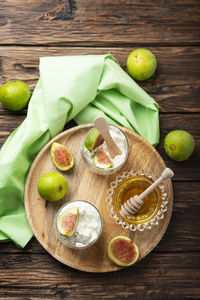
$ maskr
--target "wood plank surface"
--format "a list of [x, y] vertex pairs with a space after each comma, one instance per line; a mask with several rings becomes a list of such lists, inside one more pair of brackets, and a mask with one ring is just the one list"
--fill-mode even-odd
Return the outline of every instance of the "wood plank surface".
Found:
[[162, 254], [152, 253], [139, 263], [131, 267], [117, 272], [104, 274], [98, 274], [79, 272], [63, 265], [54, 260], [51, 256], [29, 254], [27, 255], [1, 254], [0, 267], [0, 295], [1, 299], [96, 299], [132, 299], [136, 297], [136, 299], [154, 299], [158, 300], [169, 299], [199, 299], [199, 294], [200, 288], [198, 287], [200, 274], [199, 269], [199, 253], [163, 253]]
[[[159, 103], [161, 112], [200, 112], [200, 104], [199, 100], [200, 88], [200, 47], [148, 47], [156, 56], [158, 63], [158, 68], [154, 77], [144, 82], [140, 82], [139, 85]], [[129, 53], [135, 49], [135, 47], [121, 48], [97, 48], [63, 47], [0, 47], [0, 84], [12, 80], [25, 80], [31, 87], [33, 89], [39, 77], [39, 72], [38, 68], [39, 64], [39, 58], [43, 56], [72, 55], [95, 54], [100, 54], [111, 53], [117, 60], [124, 70], [126, 70], [126, 61]], [[0, 104], [0, 111], [1, 115], [5, 113], [2, 109]]]
[[113, 2], [108, 0], [103, 1], [99, 0], [95, 1], [89, 0], [45, 0], [41, 1], [35, 0], [28, 1], [24, 0], [19, 1], [13, 0], [1, 2], [0, 11], [0, 44], [27, 44], [31, 45], [40, 44], [47, 45], [51, 44], [58, 45], [69, 44], [78, 45], [113, 45], [143, 43], [147, 44], [151, 43], [158, 44], [195, 44], [199, 43], [200, 37], [199, 27], [200, 23], [200, 5], [198, 0], [170, 1], [147, 0], [143, 1], [122, 0]]
[[[34, 237], [24, 249], [19, 249], [12, 243], [0, 243], [0, 299], [8, 300], [65, 299], [75, 300], [80, 299], [101, 299], [174, 300], [199, 299], [200, 291], [200, 239], [199, 234], [200, 220], [199, 216], [200, 196], [199, 184], [200, 122], [200, 99], [200, 0], [177, 0], [169, 1], [147, 0], [122, 0], [118, 1], [104, 0], [28, 0], [2, 0], [0, 6], [0, 85], [9, 80], [25, 80], [33, 90], [39, 75], [38, 67], [39, 57], [44, 56], [112, 53], [125, 71], [128, 53], [139, 47], [146, 47], [155, 53], [158, 63], [157, 73], [150, 79], [140, 84], [160, 105], [160, 119], [161, 139], [157, 149], [167, 165], [173, 169], [175, 173], [173, 180], [174, 204], [171, 221], [163, 238], [154, 250], [144, 259], [134, 266], [117, 272], [104, 274], [93, 274], [77, 271], [58, 262], [47, 253]], [[163, 141], [166, 134], [172, 129], [183, 129], [188, 131], [194, 136], [196, 144], [195, 152], [187, 162], [175, 162], [166, 157], [163, 147]], [[27, 110], [17, 113], [10, 112], [0, 105], [0, 148], [9, 135], [25, 118]], [[72, 120], [64, 128], [66, 129], [76, 125]]]

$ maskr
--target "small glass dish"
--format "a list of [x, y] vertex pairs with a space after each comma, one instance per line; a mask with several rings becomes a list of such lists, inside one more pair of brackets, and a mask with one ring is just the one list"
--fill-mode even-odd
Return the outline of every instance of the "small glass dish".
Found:
[[[54, 224], [57, 237], [58, 237], [61, 242], [70, 248], [77, 249], [82, 249], [87, 248], [96, 243], [100, 236], [102, 232], [102, 218], [100, 213], [98, 209], [92, 204], [84, 200], [75, 200], [67, 203], [62, 206], [59, 210], [56, 215]], [[79, 209], [79, 213], [78, 222], [75, 233], [70, 237], [65, 236], [60, 233], [57, 226], [59, 218], [64, 211], [75, 206]]]
[[[85, 146], [85, 141], [87, 137], [87, 136], [94, 127], [90, 129], [83, 139], [83, 142], [81, 148], [81, 154], [84, 162], [87, 168], [92, 172], [96, 174], [103, 175], [109, 175], [114, 173], [120, 169], [125, 163], [128, 157], [129, 147], [129, 143], [127, 138], [125, 134], [122, 130], [117, 127], [113, 125], [109, 125], [109, 130], [111, 135], [116, 143], [119, 147], [122, 152], [122, 154], [121, 155], [117, 155], [114, 159], [110, 158], [105, 142], [92, 152], [88, 150]], [[94, 156], [95, 154], [101, 147], [112, 162], [113, 166], [109, 168], [103, 168], [97, 167], [94, 163]], [[120, 141], [121, 145], [118, 144], [117, 141]]]
[[164, 218], [164, 214], [167, 210], [167, 206], [168, 202], [167, 195], [163, 184], [162, 183], [148, 196], [144, 199], [144, 203], [135, 216], [131, 217], [122, 218], [120, 214], [121, 205], [127, 201], [128, 199], [137, 194], [140, 194], [150, 185], [158, 178], [142, 170], [137, 171], [132, 169], [128, 172], [124, 172], [120, 175], [117, 176], [115, 180], [111, 183], [110, 187], [107, 192], [107, 207], [110, 212], [110, 216], [115, 219], [116, 223], [121, 225], [125, 229], [129, 229], [133, 231], [137, 230], [142, 231], [145, 229], [151, 229], [153, 225], [158, 225], [159, 221]]

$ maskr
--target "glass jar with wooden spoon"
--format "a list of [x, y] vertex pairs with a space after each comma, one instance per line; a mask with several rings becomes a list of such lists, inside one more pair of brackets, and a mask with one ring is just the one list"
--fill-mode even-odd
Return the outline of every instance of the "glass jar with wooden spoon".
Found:
[[97, 118], [94, 122], [94, 126], [87, 134], [84, 138], [82, 145], [81, 152], [83, 160], [86, 166], [94, 173], [101, 175], [109, 175], [114, 173], [120, 169], [125, 163], [128, 157], [129, 147], [128, 139], [123, 131], [117, 127], [113, 125], [106, 124], [105, 119], [103, 118]]
[[133, 231], [138, 230], [142, 231], [145, 229], [151, 229], [153, 225], [157, 225], [164, 216], [164, 214], [167, 210], [167, 205], [168, 201], [166, 192], [162, 181], [173, 176], [173, 173], [170, 169], [166, 168], [160, 177], [157, 179], [152, 175], [141, 170], [131, 170], [128, 172], [124, 172], [116, 177], [115, 181], [112, 182], [108, 191], [107, 202], [107, 206], [110, 211], [111, 218], [114, 218], [116, 223], [121, 225], [124, 228]]

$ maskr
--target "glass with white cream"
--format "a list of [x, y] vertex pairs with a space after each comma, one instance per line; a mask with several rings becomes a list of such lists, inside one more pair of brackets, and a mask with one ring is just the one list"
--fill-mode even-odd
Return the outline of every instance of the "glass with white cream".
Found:
[[[113, 125], [108, 125], [111, 136], [121, 151], [121, 155], [117, 155], [113, 158], [111, 157], [109, 152], [105, 141], [93, 150], [88, 150], [85, 145], [85, 144], [87, 137], [94, 128], [91, 128], [88, 132], [83, 141], [81, 151], [83, 160], [86, 166], [94, 173], [101, 175], [109, 175], [114, 173], [120, 169], [125, 163], [128, 157], [129, 147], [128, 139], [123, 131], [117, 127]], [[101, 165], [96, 163], [96, 157], [99, 153], [103, 154], [105, 159], [106, 156], [107, 165]]]
[[[86, 248], [90, 246], [96, 242], [99, 238], [101, 234], [102, 230], [102, 219], [100, 213], [96, 207], [92, 204], [86, 201], [82, 200], [75, 200], [67, 203], [61, 207], [56, 216], [55, 221], [55, 225], [56, 233], [61, 242], [68, 246], [70, 248], [81, 249]], [[73, 235], [69, 237], [64, 235], [60, 233], [59, 226], [58, 222], [61, 215], [67, 210], [74, 207], [77, 208], [79, 212], [78, 217], [78, 221], [77, 226]]]

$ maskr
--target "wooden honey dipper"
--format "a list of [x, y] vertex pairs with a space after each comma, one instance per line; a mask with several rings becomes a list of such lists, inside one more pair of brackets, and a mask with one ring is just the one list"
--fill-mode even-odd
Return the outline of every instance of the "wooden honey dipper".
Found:
[[174, 176], [174, 175], [173, 171], [169, 168], [166, 168], [162, 173], [160, 177], [151, 185], [141, 194], [140, 195], [136, 195], [133, 197], [132, 197], [129, 199], [121, 206], [120, 215], [124, 218], [128, 216], [134, 216], [138, 210], [139, 210], [143, 203], [143, 199], [153, 191], [161, 182]]

